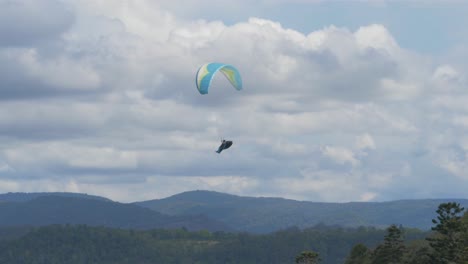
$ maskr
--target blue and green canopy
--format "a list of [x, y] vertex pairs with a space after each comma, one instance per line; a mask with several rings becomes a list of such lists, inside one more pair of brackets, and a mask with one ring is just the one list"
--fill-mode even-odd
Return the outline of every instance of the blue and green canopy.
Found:
[[212, 81], [212, 80], [218, 71], [221, 71], [230, 82], [236, 90], [242, 90], [242, 82], [240, 74], [236, 68], [231, 65], [220, 63], [208, 63], [201, 66], [198, 71], [196, 77], [196, 83], [198, 91], [202, 94], [207, 94]]

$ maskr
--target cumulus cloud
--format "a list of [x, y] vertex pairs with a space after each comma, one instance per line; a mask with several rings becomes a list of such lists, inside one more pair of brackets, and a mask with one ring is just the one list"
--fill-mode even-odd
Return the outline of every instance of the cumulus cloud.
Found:
[[350, 163], [353, 166], [357, 166], [361, 162], [355, 158], [355, 154], [350, 150], [345, 148], [328, 146], [325, 146], [323, 150], [322, 151], [325, 156], [340, 164]]
[[[117, 200], [148, 199], [193, 189], [208, 189], [247, 195], [264, 195], [323, 201], [360, 201], [420, 197], [431, 194], [419, 190], [421, 180], [437, 184], [438, 178], [430, 173], [430, 181], [419, 174], [430, 168], [452, 178], [453, 186], [468, 186], [463, 172], [467, 158], [451, 154], [461, 143], [459, 137], [467, 127], [466, 80], [462, 65], [449, 62], [439, 63], [434, 59], [403, 48], [388, 29], [380, 24], [363, 25], [355, 30], [331, 25], [305, 34], [267, 18], [253, 17], [230, 24], [216, 20], [183, 18], [165, 9], [174, 2], [136, 1], [12, 1], [2, 0], [0, 4], [0, 17], [14, 27], [0, 28], [0, 170], [3, 176], [2, 191], [77, 191], [105, 195]], [[209, 95], [199, 95], [193, 82], [197, 67], [208, 61], [221, 61], [235, 65], [242, 73], [245, 89], [238, 93], [220, 74], [213, 82]], [[219, 155], [214, 152], [222, 137], [234, 140], [233, 148]], [[244, 2], [232, 2], [233, 11]], [[120, 192], [124, 185], [129, 194]]]
[[459, 78], [459, 74], [452, 66], [448, 65], [441, 65], [435, 69], [433, 76], [434, 79], [442, 81], [447, 81], [458, 80]]

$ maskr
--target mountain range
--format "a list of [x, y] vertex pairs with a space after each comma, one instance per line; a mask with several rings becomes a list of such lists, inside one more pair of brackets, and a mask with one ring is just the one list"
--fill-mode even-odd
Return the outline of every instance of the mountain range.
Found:
[[301, 228], [310, 227], [319, 224], [347, 227], [371, 226], [384, 228], [392, 224], [401, 225], [405, 227], [418, 228], [424, 230], [430, 229], [432, 225], [431, 219], [435, 218], [438, 205], [442, 203], [452, 201], [457, 202], [466, 207], [468, 206], [468, 199], [435, 199], [403, 200], [384, 202], [364, 202], [332, 203], [301, 201], [280, 198], [254, 197], [245, 197], [210, 191], [190, 191], [162, 199], [139, 202], [135, 204], [169, 215], [182, 215], [201, 214], [224, 223], [241, 231], [257, 233], [266, 233], [294, 226]]
[[435, 218], [437, 208], [440, 203], [452, 201], [457, 202], [466, 207], [468, 206], [468, 199], [434, 199], [404, 200], [385, 202], [366, 202], [332, 203], [301, 201], [279, 198], [257, 197], [246, 197], [210, 191], [189, 191], [165, 198], [131, 203], [119, 203], [103, 197], [83, 194], [67, 193], [14, 193], [0, 194], [0, 227], [25, 226], [41, 226], [55, 224], [84, 224], [92, 226], [101, 226], [136, 229], [173, 228], [184, 227], [189, 230], [230, 231], [239, 231], [255, 233], [267, 233], [291, 227], [305, 228], [321, 224], [332, 226], [352, 227], [369, 226], [384, 228], [391, 224], [427, 230], [432, 226], [431, 218]]
[[184, 228], [191, 230], [224, 231], [231, 229], [222, 223], [215, 220], [209, 219], [203, 215], [173, 216], [166, 215], [137, 205], [120, 203], [109, 200], [101, 197], [76, 194], [60, 193], [49, 194], [45, 193], [24, 194], [17, 193], [16, 194], [0, 195], [0, 227], [27, 226], [44, 226], [56, 224], [82, 224], [92, 226], [100, 226], [131, 229]]

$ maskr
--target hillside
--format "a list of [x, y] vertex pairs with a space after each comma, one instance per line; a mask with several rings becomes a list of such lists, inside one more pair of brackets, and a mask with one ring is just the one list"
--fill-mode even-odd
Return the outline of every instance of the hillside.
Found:
[[[316, 250], [322, 258], [322, 264], [343, 263], [353, 245], [360, 242], [372, 248], [381, 241], [384, 235], [384, 230], [370, 229], [313, 228], [303, 230], [291, 229], [264, 235], [259, 235], [243, 233], [225, 233], [221, 232], [211, 233], [203, 231], [195, 232], [189, 232], [185, 230], [151, 230], [139, 231], [99, 227], [77, 226], [61, 226], [55, 225], [34, 229], [17, 239], [0, 241], [0, 263], [105, 263], [119, 264], [140, 263], [194, 263], [217, 264], [221, 263], [268, 264], [294, 263], [295, 256], [303, 250]], [[422, 239], [426, 235], [420, 232], [408, 230], [406, 240]]]
[[313, 226], [320, 223], [350, 227], [366, 226], [385, 227], [391, 224], [400, 224], [406, 227], [412, 227], [427, 230], [432, 226], [431, 219], [435, 217], [435, 211], [440, 203], [450, 201], [456, 201], [468, 208], [468, 199], [439, 199], [405, 200], [385, 202], [324, 203], [300, 201], [278, 198], [264, 198], [244, 197], [209, 191], [190, 191], [162, 199], [139, 202], [137, 204], [168, 215], [181, 215], [202, 214], [225, 223], [238, 229], [244, 231], [262, 233], [283, 229], [292, 226], [303, 228]]
[[435, 217], [435, 211], [440, 203], [448, 201], [456, 201], [468, 208], [468, 200], [458, 199], [443, 200], [439, 199], [429, 200], [406, 200], [387, 202], [320, 203], [276, 198], [263, 198], [245, 197], [210, 191], [191, 191], [160, 199], [127, 204], [115, 202], [103, 197], [80, 194], [60, 193], [16, 193], [0, 194], [0, 227], [23, 226], [43, 226], [53, 224], [84, 224], [92, 226], [102, 226], [120, 228], [141, 229], [185, 227], [189, 230], [232, 231], [243, 231], [257, 233], [267, 233], [295, 226], [302, 228], [311, 227], [321, 223], [331, 226], [354, 227], [363, 226], [386, 227], [391, 224], [395, 224], [427, 230], [432, 226], [431, 219]]
[[197, 230], [204, 229], [213, 231], [222, 230], [229, 230], [229, 228], [223, 224], [200, 215], [184, 216], [169, 216], [136, 205], [119, 203], [108, 200], [93, 199], [50, 195], [48, 196], [40, 196], [34, 199], [22, 202], [4, 202], [0, 203], [0, 227], [23, 226], [44, 226], [54, 224], [84, 224], [92, 226], [102, 226], [118, 228], [144, 229], [163, 228], [179, 228], [184, 227], [190, 230]]

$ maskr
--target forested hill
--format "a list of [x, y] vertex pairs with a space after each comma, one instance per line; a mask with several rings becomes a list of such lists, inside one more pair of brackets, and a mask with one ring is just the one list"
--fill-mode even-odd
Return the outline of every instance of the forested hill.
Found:
[[435, 218], [438, 205], [443, 202], [454, 201], [468, 208], [468, 200], [462, 199], [406, 200], [376, 203], [361, 202], [343, 203], [322, 203], [290, 200], [279, 198], [264, 198], [244, 197], [209, 191], [190, 191], [162, 199], [133, 203], [118, 203], [102, 197], [82, 194], [62, 193], [16, 193], [0, 194], [0, 226], [18, 226], [22, 225], [39, 226], [54, 224], [85, 224], [93, 226], [101, 226], [138, 229], [184, 227], [190, 230], [206, 229], [212, 231], [245, 231], [255, 233], [267, 233], [295, 226], [302, 228], [314, 226], [320, 223], [345, 227], [371, 226], [385, 228], [392, 224], [400, 225], [428, 230], [432, 225], [431, 219]]
[[202, 214], [243, 231], [262, 233], [283, 229], [292, 226], [303, 228], [313, 226], [320, 223], [350, 227], [365, 226], [386, 227], [392, 224], [402, 225], [406, 227], [413, 227], [428, 230], [432, 225], [431, 221], [436, 215], [435, 211], [440, 203], [451, 201], [459, 202], [462, 206], [468, 207], [468, 199], [437, 199], [405, 200], [386, 202], [361, 202], [339, 203], [326, 203], [299, 201], [279, 198], [264, 198], [244, 197], [209, 191], [192, 191], [179, 194], [163, 199], [139, 202], [137, 204], [165, 214], [173, 215]]
[[[207, 231], [190, 232], [183, 230], [148, 230], [142, 231], [82, 226], [61, 226], [56, 225], [28, 230], [19, 234], [20, 230], [4, 230], [19, 236], [0, 241], [0, 263], [65, 263], [69, 264], [82, 263], [109, 263], [118, 264], [141, 263], [192, 263], [217, 264], [222, 263], [267, 264], [294, 263], [295, 256], [305, 250], [314, 250], [319, 253], [323, 264], [331, 264], [344, 263], [347, 256], [354, 245], [358, 243], [362, 243], [372, 248], [382, 240], [385, 233], [384, 230], [368, 228], [349, 229], [321, 227], [299, 230], [294, 228], [265, 235], [243, 233], [205, 232]], [[405, 238], [411, 240], [423, 238], [425, 234], [415, 230], [407, 230]], [[0, 229], [0, 239], [2, 234]]]
[[18, 202], [4, 201], [0, 202], [0, 227], [25, 226], [44, 226], [54, 224], [85, 224], [91, 226], [102, 226], [119, 228], [140, 229], [167, 228], [180, 228], [184, 227], [190, 230], [205, 230], [216, 231], [221, 230], [226, 231], [231, 229], [224, 224], [201, 215], [183, 216], [173, 216], [165, 215], [155, 211], [135, 205], [119, 203], [108, 200], [83, 198], [78, 196], [72, 197], [49, 195], [43, 195], [30, 200]]

